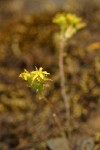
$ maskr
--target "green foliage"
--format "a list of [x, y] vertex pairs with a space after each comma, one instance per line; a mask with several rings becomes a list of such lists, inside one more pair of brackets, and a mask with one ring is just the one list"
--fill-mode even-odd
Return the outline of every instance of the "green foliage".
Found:
[[38, 92], [39, 92], [39, 93], [43, 91], [45, 83], [45, 81], [51, 80], [47, 77], [50, 73], [46, 72], [48, 71], [43, 71], [43, 69], [41, 66], [38, 70], [36, 67], [36, 70], [31, 71], [33, 72], [28, 72], [27, 70], [23, 70], [25, 71], [23, 72], [18, 76], [20, 77], [28, 82], [28, 85], [33, 88]]

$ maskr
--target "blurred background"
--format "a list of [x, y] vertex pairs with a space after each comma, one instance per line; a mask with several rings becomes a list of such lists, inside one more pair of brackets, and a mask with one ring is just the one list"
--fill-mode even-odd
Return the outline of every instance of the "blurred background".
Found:
[[[19, 74], [25, 69], [31, 71], [36, 67], [42, 67], [51, 74], [50, 76], [53, 81], [45, 92], [46, 97], [53, 103], [53, 108], [56, 112], [66, 133], [66, 117], [64, 104], [61, 95], [58, 61], [59, 54], [56, 48], [54, 40], [55, 34], [60, 30], [56, 25], [52, 23], [52, 19], [57, 12], [74, 13], [81, 17], [87, 26], [76, 34], [69, 42], [65, 49], [64, 65], [66, 82], [66, 93], [71, 106], [72, 120], [73, 124], [71, 128], [72, 132], [72, 149], [79, 150], [79, 149], [75, 149], [76, 145], [81, 137], [85, 136], [85, 141], [89, 137], [93, 137], [92, 141], [94, 144], [94, 150], [100, 150], [100, 0], [91, 0], [93, 1], [85, 0], [0, 0], [0, 150], [48, 150], [47, 141], [52, 138], [60, 136], [60, 132], [52, 118], [52, 115], [49, 106], [43, 101], [39, 101], [34, 89], [29, 88], [26, 83], [19, 78]], [[82, 142], [80, 142], [80, 149], [82, 148]]]
[[58, 9], [66, 10], [70, 9], [70, 11], [78, 11], [84, 8], [84, 7], [87, 8], [83, 11], [86, 11], [88, 8], [88, 11], [92, 9], [91, 6], [97, 7], [98, 6], [99, 8], [100, 4], [100, 1], [98, 0], [92, 0], [91, 4], [88, 0], [61, 0], [63, 1], [59, 0], [41, 0], [43, 1], [35, 0], [22, 0], [24, 1], [16, 0], [0, 0], [0, 9], [1, 13], [0, 16], [4, 15], [5, 14], [9, 15], [10, 14], [16, 15], [16, 14], [18, 15], [19, 13], [19, 15], [27, 13], [28, 14], [32, 14], [42, 12], [44, 12], [48, 10], [49, 11], [54, 11]]

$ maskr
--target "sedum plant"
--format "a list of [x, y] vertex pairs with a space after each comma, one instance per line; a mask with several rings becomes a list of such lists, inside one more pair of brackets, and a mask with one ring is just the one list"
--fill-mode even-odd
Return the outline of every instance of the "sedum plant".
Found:
[[58, 15], [57, 13], [53, 19], [53, 23], [56, 23], [60, 28], [60, 32], [63, 37], [67, 39], [71, 38], [77, 31], [85, 27], [86, 25], [82, 20], [82, 18], [75, 15], [76, 14], [67, 13], [69, 14], [65, 13], [58, 13]]
[[24, 68], [24, 72], [23, 72], [18, 76], [27, 81], [28, 85], [36, 90], [36, 92], [41, 93], [44, 89], [46, 82], [47, 81], [52, 79], [47, 78], [49, 77], [47, 76], [51, 74], [46, 71], [43, 71], [43, 68], [41, 67], [38, 69], [36, 66], [36, 70], [34, 70], [30, 72], [29, 72], [25, 69]]
[[[65, 13], [57, 13], [53, 19], [53, 23], [57, 24], [60, 28], [59, 35], [59, 41], [58, 45], [59, 55], [59, 70], [60, 80], [61, 90], [62, 98], [64, 101], [66, 111], [66, 115], [67, 125], [66, 123], [67, 128], [68, 136], [70, 136], [70, 120], [71, 116], [70, 111], [70, 105], [69, 101], [67, 97], [65, 85], [64, 65], [63, 61], [64, 51], [66, 44], [67, 43], [69, 39], [71, 39], [76, 32], [81, 29], [85, 27], [87, 25], [82, 21], [81, 17], [76, 16], [75, 14]], [[19, 77], [20, 77], [26, 81], [27, 81], [28, 85], [36, 90], [36, 91], [43, 100], [48, 103], [51, 109], [52, 113], [52, 115], [58, 127], [61, 132], [62, 135], [65, 136], [65, 133], [59, 120], [59, 119], [56, 114], [52, 109], [52, 105], [51, 101], [48, 101], [46, 97], [45, 97], [43, 92], [44, 92], [47, 82], [51, 80], [51, 79], [47, 77], [51, 74], [46, 71], [43, 71], [43, 69], [41, 66], [38, 70], [37, 66], [36, 69], [30, 72], [29, 72], [26, 70], [19, 75]]]
[[66, 81], [64, 71], [64, 53], [65, 47], [68, 43], [69, 40], [73, 37], [76, 32], [77, 34], [77, 31], [85, 27], [86, 25], [82, 20], [82, 18], [75, 15], [76, 14], [66, 13], [59, 13], [55, 15], [52, 21], [59, 26], [60, 30], [58, 34], [59, 35], [55, 37], [57, 38], [56, 41], [58, 43], [56, 43], [58, 51], [59, 51], [59, 63], [58, 61], [59, 67], [59, 71], [60, 81], [61, 91], [62, 99], [63, 99], [66, 111], [66, 126], [68, 129], [68, 134], [70, 137], [71, 130], [70, 125], [71, 127], [71, 112], [69, 99], [68, 99], [66, 91], [66, 85], [65, 87]]
[[49, 106], [51, 108], [52, 116], [53, 117], [55, 122], [57, 125], [59, 129], [59, 132], [60, 130], [62, 136], [65, 136], [65, 134], [63, 130], [62, 126], [58, 117], [52, 108], [53, 108], [52, 105], [51, 101], [48, 101], [46, 97], [44, 95], [44, 90], [46, 86], [47, 88], [46, 84], [47, 86], [47, 81], [52, 81], [49, 77], [48, 79], [48, 75], [49, 75], [51, 74], [46, 71], [43, 71], [43, 68], [41, 67], [38, 69], [36, 66], [36, 70], [34, 70], [30, 72], [29, 72], [25, 69], [24, 68], [24, 72], [23, 72], [18, 76], [21, 78], [26, 81], [27, 81], [28, 85], [32, 88], [35, 89], [39, 97], [39, 99], [41, 99], [45, 101]]

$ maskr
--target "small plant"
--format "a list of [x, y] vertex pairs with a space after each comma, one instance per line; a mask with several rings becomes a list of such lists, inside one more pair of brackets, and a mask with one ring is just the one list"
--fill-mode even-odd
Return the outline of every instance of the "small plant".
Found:
[[49, 77], [48, 79], [48, 75], [49, 75], [51, 74], [46, 71], [43, 71], [43, 69], [41, 66], [38, 70], [37, 66], [35, 71], [34, 69], [32, 72], [28, 72], [27, 70], [23, 70], [25, 71], [23, 72], [18, 76], [20, 77], [26, 81], [27, 81], [27, 82], [30, 87], [35, 89], [39, 97], [39, 99], [41, 99], [47, 103], [48, 103], [50, 108], [51, 108], [52, 115], [54, 119], [54, 120], [58, 127], [61, 133], [61, 135], [65, 136], [65, 134], [63, 130], [62, 126], [59, 119], [56, 114], [53, 110], [52, 108], [52, 104], [50, 100], [49, 102], [46, 97], [44, 95], [44, 90], [47, 86], [47, 81], [52, 81]]
[[48, 71], [43, 71], [43, 69], [41, 66], [38, 70], [37, 67], [35, 71], [34, 70], [31, 72], [26, 71], [28, 70], [23, 70], [25, 71], [18, 76], [20, 77], [28, 82], [28, 85], [36, 90], [36, 92], [41, 93], [44, 89], [46, 82], [46, 81], [50, 80], [52, 80], [47, 77], [50, 73], [46, 72]]
[[[53, 19], [53, 23], [55, 23], [60, 27], [60, 31], [58, 35], [59, 39], [58, 47], [59, 53], [59, 70], [60, 80], [61, 90], [62, 98], [63, 98], [66, 110], [66, 118], [67, 128], [68, 136], [69, 136], [71, 132], [70, 131], [70, 120], [71, 116], [70, 111], [70, 103], [67, 97], [65, 85], [65, 81], [64, 69], [64, 65], [63, 61], [64, 51], [66, 44], [67, 42], [68, 44], [68, 40], [72, 38], [75, 33], [79, 30], [85, 27], [86, 25], [82, 20], [81, 18], [76, 16], [75, 14], [69, 14], [71, 13], [65, 14], [67, 13], [58, 13]], [[43, 69], [41, 66], [40, 68], [32, 71], [33, 72], [28, 72], [27, 70], [23, 70], [25, 71], [18, 76], [27, 81], [28, 85], [36, 90], [37, 94], [39, 94], [40, 98], [44, 100], [47, 104], [48, 103], [51, 109], [52, 113], [52, 115], [61, 132], [62, 135], [65, 136], [65, 132], [64, 132], [61, 124], [58, 117], [57, 117], [56, 113], [52, 111], [52, 105], [51, 101], [48, 101], [46, 97], [44, 95], [44, 91], [47, 84], [47, 81], [51, 81], [52, 80], [47, 77], [51, 74], [46, 71], [43, 71]]]
[[56, 14], [56, 15], [53, 19], [53, 23], [57, 23], [55, 24], [59, 25], [60, 29], [60, 35], [64, 37], [63, 38], [67, 39], [66, 40], [70, 38], [79, 30], [85, 27], [86, 25], [83, 21], [82, 23], [82, 18], [80, 17], [78, 17], [74, 14], [67, 13], [69, 14], [63, 13], [60, 13]]
[[66, 81], [64, 73], [64, 64], [63, 60], [64, 56], [64, 51], [66, 44], [68, 44], [69, 39], [71, 39], [76, 32], [81, 29], [85, 27], [87, 25], [82, 21], [81, 17], [76, 16], [75, 14], [65, 13], [58, 13], [58, 15], [57, 13], [53, 19], [53, 23], [57, 24], [60, 28], [60, 32], [58, 34], [56, 42], [58, 39], [57, 48], [59, 51], [59, 70], [60, 80], [61, 90], [62, 98], [63, 98], [66, 111], [66, 123], [68, 124], [66, 124], [68, 132], [69, 137], [70, 135], [70, 120], [71, 116], [70, 111], [70, 103], [68, 98], [67, 97], [65, 85]]

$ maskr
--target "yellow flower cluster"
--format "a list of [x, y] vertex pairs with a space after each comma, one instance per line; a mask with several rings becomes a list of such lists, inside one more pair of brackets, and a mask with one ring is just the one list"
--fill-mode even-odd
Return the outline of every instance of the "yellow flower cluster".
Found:
[[46, 72], [48, 71], [43, 71], [43, 69], [41, 66], [38, 70], [37, 67], [35, 71], [34, 70], [31, 72], [26, 71], [28, 70], [23, 70], [25, 71], [18, 76], [20, 77], [28, 82], [29, 86], [34, 87], [32, 88], [36, 89], [37, 92], [41, 92], [43, 90], [45, 81], [50, 80], [50, 79], [46, 77], [51, 73]]
[[53, 23], [55, 23], [59, 25], [61, 29], [61, 33], [67, 37], [65, 38], [69, 38], [73, 36], [72, 35], [76, 33], [76, 31], [81, 29], [85, 27], [86, 25], [83, 21], [82, 23], [82, 18], [75, 15], [76, 14], [67, 13], [69, 14], [63, 13], [60, 13], [56, 14], [56, 15], [53, 19]]

